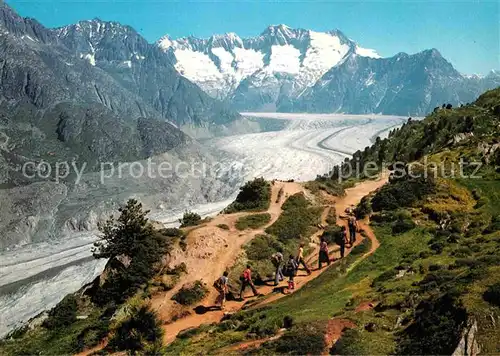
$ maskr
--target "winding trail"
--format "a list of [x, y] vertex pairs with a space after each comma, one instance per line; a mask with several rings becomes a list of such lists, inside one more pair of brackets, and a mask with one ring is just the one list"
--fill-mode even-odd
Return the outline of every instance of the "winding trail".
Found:
[[[178, 333], [184, 330], [220, 321], [226, 313], [238, 312], [246, 303], [239, 301], [226, 301], [225, 311], [213, 310], [213, 301], [217, 294], [213, 288], [203, 302], [202, 307], [206, 312], [202, 314], [191, 313], [172, 322], [173, 311], [179, 312], [179, 306], [170, 300], [171, 296], [186, 282], [202, 279], [211, 286], [211, 282], [220, 276], [226, 268], [234, 263], [244, 244], [248, 242], [255, 236], [264, 232], [265, 227], [257, 230], [246, 230], [235, 237], [235, 231], [234, 224], [238, 218], [250, 213], [239, 213], [227, 215], [219, 215], [208, 224], [192, 231], [188, 237], [188, 243], [192, 252], [179, 257], [179, 261], [185, 261], [189, 269], [188, 274], [185, 279], [181, 280], [177, 287], [152, 299], [153, 308], [158, 312], [160, 319], [166, 321], [164, 325], [165, 333], [164, 344], [168, 345], [174, 341]], [[376, 190], [386, 183], [387, 177], [380, 177], [379, 179], [360, 183], [354, 187], [346, 190], [346, 195], [341, 198], [325, 195], [325, 209], [322, 215], [322, 225], [326, 225], [326, 218], [331, 207], [335, 207], [336, 211], [338, 224], [346, 224], [344, 212], [347, 207], [355, 205], [365, 196]], [[271, 221], [266, 227], [276, 221], [281, 212], [281, 206], [288, 196], [304, 190], [302, 186], [296, 183], [290, 183], [276, 182], [273, 187], [271, 205], [267, 212], [271, 214]], [[226, 247], [221, 251], [213, 251], [205, 258], [200, 258], [200, 254], [204, 251], [206, 241], [200, 243], [200, 239], [208, 236], [210, 240], [220, 238], [221, 234], [227, 234]], [[287, 295], [280, 293], [273, 293], [276, 287], [266, 285], [258, 288], [259, 293], [269, 296], [262, 299], [252, 297], [247, 299], [255, 306], [270, 303]], [[357, 263], [372, 254], [380, 245], [373, 232], [367, 222], [360, 222], [360, 227], [371, 241], [371, 250], [358, 259]], [[324, 268], [320, 270], [314, 269], [310, 276], [299, 274], [296, 280], [296, 290], [300, 288], [323, 272], [328, 268]], [[317, 246], [314, 251], [308, 258], [308, 264], [317, 260], [319, 250]], [[312, 236], [312, 241], [317, 240], [325, 230], [321, 229]], [[276, 202], [279, 190], [283, 188], [285, 193], [281, 201]], [[231, 230], [222, 230], [216, 226], [220, 224], [227, 224]], [[330, 251], [331, 255], [338, 259], [338, 248]], [[363, 240], [358, 238], [355, 246]], [[346, 249], [346, 255], [352, 250]]]

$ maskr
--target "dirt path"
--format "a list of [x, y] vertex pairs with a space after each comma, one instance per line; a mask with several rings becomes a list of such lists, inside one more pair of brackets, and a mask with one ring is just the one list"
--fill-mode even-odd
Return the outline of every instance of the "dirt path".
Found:
[[[190, 267], [188, 279], [193, 281], [204, 277], [206, 282], [211, 282], [221, 275], [225, 268], [234, 262], [243, 244], [249, 241], [256, 235], [262, 233], [264, 229], [247, 231], [238, 236], [225, 251], [210, 259], [212, 263], [205, 263], [208, 261], [187, 261], [188, 269], [193, 262], [198, 267]], [[240, 301], [228, 301], [224, 312], [219, 310], [210, 310], [214, 303], [210, 303], [217, 297], [215, 291], [211, 288], [211, 292], [203, 304], [207, 311], [203, 314], [192, 314], [166, 325], [165, 332], [164, 344], [167, 345], [174, 341], [180, 331], [208, 323], [219, 322], [223, 317], [225, 313], [237, 312], [245, 304]], [[364, 197], [382, 186], [388, 180], [384, 178], [373, 181], [367, 181], [347, 190], [345, 197], [330, 201], [331, 205], [326, 206], [322, 216], [322, 224], [326, 226], [326, 220], [331, 206], [335, 206], [338, 220], [337, 224], [348, 224], [343, 219], [345, 209], [351, 205], [355, 205]], [[194, 249], [190, 243], [190, 250], [197, 251], [199, 246], [196, 246], [199, 238], [205, 236], [214, 227], [219, 230], [215, 225], [224, 223], [230, 226], [229, 235], [235, 235], [234, 222], [245, 213], [234, 214], [218, 216], [204, 228], [196, 230], [193, 237]], [[272, 219], [268, 225], [272, 224], [280, 215], [282, 202], [286, 199], [284, 194], [282, 201], [276, 204], [276, 199], [279, 189], [284, 188], [286, 196], [305, 190], [301, 185], [294, 183], [284, 183], [278, 182], [274, 185], [271, 205], [268, 211], [271, 215]], [[153, 306], [159, 312], [161, 320], [169, 320], [168, 312], [175, 304], [169, 299], [181, 286], [163, 295], [160, 304], [158, 298], [153, 298]], [[270, 303], [287, 295], [280, 293], [272, 293], [276, 288], [272, 286], [263, 286], [258, 288], [259, 293], [271, 296], [255, 304], [260, 305]], [[360, 221], [360, 226], [371, 241], [371, 249], [356, 262], [363, 260], [375, 251], [379, 245], [378, 241], [367, 223]], [[306, 275], [301, 271], [296, 279], [296, 289], [299, 289], [308, 282], [317, 277], [327, 268], [317, 271], [317, 266], [313, 266], [312, 275]], [[309, 265], [317, 261], [318, 248], [308, 258]], [[335, 258], [340, 258], [338, 249], [332, 249], [329, 254]], [[320, 230], [311, 238], [316, 242], [324, 231]], [[359, 244], [363, 240], [358, 238], [355, 245]], [[352, 250], [346, 249], [346, 255]]]
[[[166, 321], [164, 343], [169, 344], [174, 340], [179, 332], [185, 329], [198, 326], [204, 323], [218, 322], [224, 316], [222, 311], [211, 311], [204, 314], [194, 314], [191, 308], [183, 310], [189, 310], [191, 314], [170, 323], [182, 309], [171, 298], [184, 284], [198, 280], [203, 280], [209, 287], [209, 294], [204, 300], [203, 306], [209, 309], [213, 306], [217, 295], [216, 291], [211, 287], [213, 281], [220, 277], [226, 268], [234, 264], [242, 249], [243, 245], [252, 240], [256, 235], [264, 233], [265, 228], [273, 224], [281, 214], [281, 207], [287, 197], [305, 190], [303, 186], [297, 183], [276, 181], [272, 187], [272, 194], [270, 207], [267, 211], [271, 216], [270, 222], [261, 229], [240, 231], [235, 228], [236, 221], [241, 217], [255, 213], [239, 213], [217, 216], [207, 224], [190, 232], [188, 236], [187, 241], [189, 247], [187, 251], [173, 256], [171, 266], [182, 262], [186, 263], [188, 272], [174, 288], [168, 292], [157, 295], [152, 298], [152, 308], [157, 311], [161, 320]], [[241, 308], [242, 302], [226, 302], [226, 311], [235, 311]], [[229, 230], [225, 230], [218, 227], [221, 223], [229, 226]], [[279, 191], [283, 189], [282, 198], [277, 202]]]

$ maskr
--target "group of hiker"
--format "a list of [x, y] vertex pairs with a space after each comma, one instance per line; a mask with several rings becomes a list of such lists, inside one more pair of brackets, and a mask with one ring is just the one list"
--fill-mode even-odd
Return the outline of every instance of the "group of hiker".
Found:
[[[275, 268], [274, 286], [278, 286], [281, 281], [288, 277], [288, 292], [292, 292], [295, 288], [294, 278], [297, 274], [300, 265], [302, 265], [309, 276], [312, 273], [304, 258], [304, 244], [300, 244], [296, 255], [290, 254], [286, 262], [282, 252], [275, 252], [271, 257], [271, 261]], [[340, 248], [340, 258], [344, 259], [346, 245], [353, 246], [356, 240], [356, 233], [358, 229], [358, 225], [356, 219], [352, 213], [348, 219], [348, 227], [349, 235], [347, 235], [347, 230], [345, 226], [341, 227], [340, 233], [336, 242]], [[228, 272], [227, 271], [213, 283], [219, 294], [215, 303], [220, 305], [221, 310], [223, 310], [229, 286]], [[248, 264], [240, 277], [241, 286], [239, 298], [243, 300], [243, 294], [247, 287], [250, 287], [255, 297], [259, 295], [252, 278], [252, 269]], [[322, 268], [323, 263], [330, 265], [331, 261], [329, 254], [328, 244], [325, 238], [321, 236], [318, 264], [318, 269]]]

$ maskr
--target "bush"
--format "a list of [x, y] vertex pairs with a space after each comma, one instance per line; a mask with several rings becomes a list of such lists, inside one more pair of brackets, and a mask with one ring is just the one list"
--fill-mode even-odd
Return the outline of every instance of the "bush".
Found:
[[160, 231], [164, 236], [171, 237], [176, 237], [181, 238], [184, 236], [184, 232], [181, 230], [177, 228], [167, 228]]
[[365, 196], [361, 200], [354, 212], [357, 219], [363, 219], [368, 216], [372, 213], [372, 210], [370, 201], [369, 197]]
[[183, 262], [173, 267], [175, 268], [168, 268], [167, 271], [167, 275], [172, 275], [179, 276], [183, 273], [187, 273], [187, 266], [185, 262]]
[[269, 260], [272, 254], [278, 251], [283, 253], [285, 248], [283, 244], [274, 237], [269, 235], [257, 235], [249, 244], [244, 247], [247, 257], [250, 260], [256, 261], [261, 260]]
[[160, 323], [155, 313], [146, 306], [142, 306], [133, 312], [132, 316], [120, 324], [113, 335], [108, 344], [107, 349], [111, 351], [128, 351], [134, 354], [138, 352], [142, 353], [145, 352], [150, 354], [153, 349], [160, 349], [163, 335], [163, 331]]
[[499, 307], [500, 307], [500, 283], [496, 283], [488, 287], [486, 291], [485, 291], [483, 295], [483, 299], [491, 304], [495, 305]]
[[63, 299], [59, 304], [50, 311], [47, 319], [43, 322], [43, 326], [48, 329], [52, 330], [62, 328], [67, 326], [71, 324], [76, 321], [77, 311], [77, 300], [75, 296], [70, 294]]
[[322, 190], [333, 196], [344, 196], [345, 194], [344, 186], [336, 181], [338, 180], [333, 180], [329, 178], [319, 176], [315, 181], [308, 182], [306, 186], [310, 191], [314, 193], [318, 192]]
[[485, 234], [489, 234], [498, 231], [500, 231], [500, 215], [497, 215], [492, 218], [491, 222], [487, 228], [485, 229], [483, 233]]
[[409, 231], [415, 228], [416, 224], [410, 219], [399, 218], [396, 222], [393, 223], [392, 228], [392, 233], [395, 234], [401, 234], [405, 232]]
[[343, 334], [339, 340], [337, 341], [330, 351], [330, 354], [339, 355], [358, 355], [365, 354], [366, 351], [362, 349], [360, 341], [361, 337], [360, 332], [355, 329], [347, 329]]
[[372, 207], [374, 211], [393, 210], [403, 207], [408, 207], [417, 201], [436, 191], [436, 187], [434, 181], [428, 178], [427, 179], [423, 178], [413, 179], [408, 178], [402, 179], [394, 180], [389, 184], [382, 187], [375, 195], [372, 199]]
[[171, 298], [180, 304], [185, 305], [191, 305], [200, 301], [207, 295], [208, 291], [202, 281], [196, 281], [192, 284], [188, 284], [184, 286]]
[[392, 279], [396, 276], [398, 272], [394, 269], [391, 269], [384, 272], [375, 278], [374, 279], [372, 282], [371, 286], [376, 288], [380, 286], [383, 282], [388, 281]]
[[338, 241], [342, 239], [341, 227], [337, 225], [333, 225], [335, 226], [328, 227], [328, 229], [324, 231], [324, 232], [321, 237], [324, 238], [328, 245], [334, 244], [338, 244]]
[[274, 350], [277, 354], [307, 355], [305, 354], [318, 355], [322, 353], [326, 346], [324, 335], [324, 331], [320, 328], [315, 327], [308, 325], [295, 327], [293, 330], [286, 333], [280, 338], [278, 340], [267, 343], [263, 347]]
[[399, 342], [396, 354], [402, 354], [421, 355], [434, 354], [439, 355], [452, 354], [461, 337], [463, 328], [466, 324], [467, 318], [467, 312], [460, 303], [456, 295], [448, 293], [441, 297], [427, 301], [421, 302], [417, 309], [414, 322], [409, 325], [400, 335]]
[[244, 230], [248, 228], [255, 229], [259, 228], [269, 223], [271, 219], [271, 215], [268, 213], [261, 213], [263, 214], [258, 214], [250, 215], [239, 218], [235, 225], [238, 230]]
[[181, 228], [184, 227], [195, 226], [201, 223], [202, 220], [200, 215], [196, 213], [188, 211], [186, 211], [183, 216], [179, 221], [181, 224]]
[[240, 191], [235, 201], [224, 210], [225, 213], [232, 213], [240, 211], [256, 211], [269, 209], [271, 195], [271, 185], [263, 178], [257, 178], [252, 181], [247, 182], [244, 186], [240, 188]]
[[305, 197], [304, 193], [300, 192], [295, 194], [291, 196], [286, 200], [282, 206], [282, 210], [301, 209], [305, 209], [309, 207], [310, 203]]
[[217, 227], [224, 230], [230, 230], [229, 226], [226, 224], [218, 224]]
[[331, 226], [334, 225], [336, 225], [337, 220], [336, 211], [334, 207], [331, 207], [328, 214], [326, 219], [326, 223]]
[[285, 209], [276, 222], [266, 229], [266, 233], [274, 235], [281, 241], [285, 241], [289, 239], [298, 239], [302, 236], [304, 236], [311, 232], [311, 228], [318, 225], [320, 222], [320, 218], [323, 208], [310, 207], [312, 208], [301, 209], [303, 208], [295, 209]]

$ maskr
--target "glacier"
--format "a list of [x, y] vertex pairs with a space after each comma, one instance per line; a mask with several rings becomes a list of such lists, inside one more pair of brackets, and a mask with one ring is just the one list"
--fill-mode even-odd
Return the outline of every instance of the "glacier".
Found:
[[[369, 145], [378, 136], [386, 136], [389, 130], [400, 125], [406, 121], [405, 117], [371, 115], [306, 114], [259, 113], [242, 113], [243, 116], [256, 120], [263, 119], [286, 120], [285, 130], [238, 135], [211, 139], [203, 144], [212, 147], [216, 147], [233, 160], [233, 164], [228, 164], [221, 167], [228, 175], [237, 175], [236, 179], [243, 181], [262, 176], [267, 179], [275, 179], [305, 181], [314, 179], [318, 174], [326, 173], [357, 150]], [[70, 238], [27, 245], [20, 248], [0, 251], [0, 338], [41, 312], [55, 306], [64, 296], [77, 290], [94, 279], [104, 269], [105, 261], [92, 260], [91, 247], [96, 238], [96, 233], [78, 233]], [[166, 212], [158, 209], [152, 211], [149, 217], [168, 226], [174, 226], [187, 208], [204, 216], [215, 215], [231, 202], [237, 194], [236, 190], [230, 198], [206, 204], [179, 206]]]

